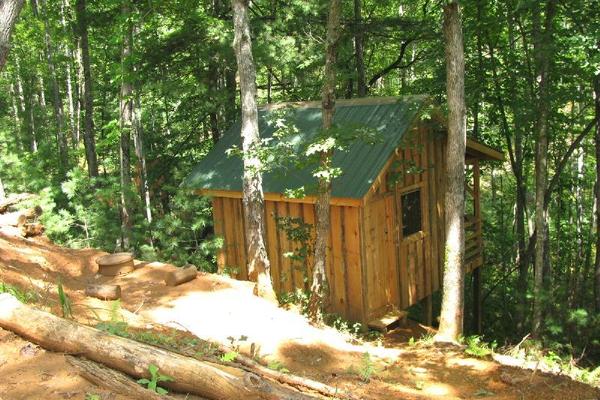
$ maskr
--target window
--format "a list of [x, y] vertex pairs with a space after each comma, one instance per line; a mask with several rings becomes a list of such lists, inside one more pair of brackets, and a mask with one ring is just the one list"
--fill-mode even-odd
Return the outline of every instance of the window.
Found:
[[401, 195], [402, 217], [402, 221], [403, 225], [402, 230], [403, 237], [407, 237], [422, 230], [421, 217], [421, 201], [420, 190], [416, 190]]

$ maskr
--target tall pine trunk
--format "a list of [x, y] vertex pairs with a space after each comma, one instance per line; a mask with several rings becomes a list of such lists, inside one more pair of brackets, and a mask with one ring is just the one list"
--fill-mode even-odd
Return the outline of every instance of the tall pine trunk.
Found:
[[448, 131], [446, 156], [447, 162], [447, 187], [445, 195], [445, 212], [446, 224], [445, 229], [446, 235], [442, 301], [439, 330], [435, 337], [436, 342], [457, 342], [463, 330], [464, 306], [464, 215], [465, 204], [464, 199], [466, 131], [466, 117], [464, 89], [464, 56], [462, 26], [459, 3], [455, 1], [444, 6], [444, 24], [443, 28], [445, 40], [446, 72], [446, 81], [449, 113], [448, 118]]
[[12, 31], [24, 2], [23, 0], [2, 0], [0, 3], [0, 71], [2, 71], [7, 59], [10, 47], [10, 39]]
[[[322, 311], [329, 294], [326, 278], [327, 252], [327, 240], [330, 229], [330, 213], [331, 179], [327, 177], [320, 177], [318, 181], [318, 193], [316, 205], [316, 234], [314, 252], [314, 264], [309, 305], [309, 318], [315, 322], [322, 322]], [[324, 78], [322, 93], [322, 129], [325, 135], [329, 135], [329, 131], [332, 127], [335, 108], [336, 69], [337, 49], [340, 34], [341, 0], [330, 0], [327, 28], [326, 51]], [[330, 168], [333, 150], [321, 152], [319, 169], [325, 171]]]
[[140, 194], [143, 204], [144, 202], [146, 219], [148, 223], [152, 223], [152, 217], [151, 202], [146, 162], [144, 140], [144, 131], [142, 121], [142, 112], [139, 88], [136, 88], [134, 110], [134, 132], [134, 145], [138, 166], [137, 166], [140, 185]]
[[48, 9], [46, 0], [41, 0], [42, 13], [42, 17], [44, 25], [44, 33], [45, 49], [48, 69], [52, 85], [53, 105], [54, 116], [56, 124], [56, 136], [59, 161], [59, 169], [62, 176], [68, 168], [68, 150], [67, 139], [65, 129], [63, 103], [60, 90], [56, 68], [54, 49], [51, 37], [50, 31]]
[[131, 189], [130, 154], [131, 131], [132, 131], [134, 120], [133, 75], [132, 65], [133, 45], [133, 25], [131, 21], [131, 7], [130, 0], [124, 0], [122, 7], [122, 14], [124, 22], [123, 32], [122, 55], [121, 61], [122, 65], [122, 74], [120, 108], [120, 170], [121, 208], [121, 249], [129, 249], [131, 245], [132, 235], [131, 207], [130, 196]]
[[595, 139], [596, 172], [595, 196], [596, 198], [596, 249], [595, 262], [594, 285], [595, 300], [594, 302], [596, 311], [600, 313], [600, 74], [595, 76], [594, 83], [595, 109], [595, 118], [596, 122]]
[[364, 56], [364, 32], [362, 14], [362, 0], [354, 0], [354, 14], [355, 32], [354, 41], [357, 77], [357, 92], [359, 97], [363, 97], [367, 95], [367, 86], [365, 73]]
[[537, 141], [535, 163], [535, 189], [536, 193], [535, 208], [535, 229], [537, 233], [535, 245], [534, 280], [534, 297], [532, 327], [532, 337], [538, 337], [541, 331], [544, 303], [543, 295], [544, 289], [544, 267], [546, 259], [545, 253], [547, 229], [547, 209], [544, 198], [547, 186], [548, 127], [550, 107], [549, 100], [549, 79], [552, 39], [552, 26], [555, 9], [555, 0], [548, 0], [546, 8], [545, 21], [543, 31], [540, 25], [541, 15], [540, 5], [536, 3], [533, 10], [534, 50], [538, 88], [536, 132]]
[[[72, 145], [75, 149], [77, 147], [79, 140], [78, 132], [75, 125], [75, 117], [74, 98], [72, 76], [72, 68], [74, 57], [74, 53], [70, 45], [63, 44], [62, 46], [63, 55], [66, 61], [65, 65], [66, 77], [66, 84], [68, 113], [70, 132], [71, 130]], [[69, 4], [67, 0], [62, 0], [61, 7], [61, 24], [65, 37], [69, 37], [69, 33], [67, 17], [67, 11], [69, 7]]]
[[243, 202], [248, 261], [248, 274], [250, 279], [256, 281], [255, 294], [276, 302], [276, 298], [272, 285], [270, 273], [270, 264], [265, 246], [264, 199], [262, 184], [262, 164], [256, 153], [260, 144], [258, 125], [256, 74], [252, 52], [248, 10], [248, 0], [232, 0], [234, 32], [234, 39], [233, 46], [237, 61], [241, 96], [242, 118], [241, 136], [244, 155], [243, 190]]
[[77, 28], [79, 37], [81, 60], [81, 64], [83, 71], [83, 82], [79, 82], [83, 90], [84, 127], [84, 144], [89, 177], [98, 177], [98, 165], [95, 142], [93, 116], [93, 103], [92, 82], [90, 60], [88, 38], [86, 0], [76, 0], [76, 12]]

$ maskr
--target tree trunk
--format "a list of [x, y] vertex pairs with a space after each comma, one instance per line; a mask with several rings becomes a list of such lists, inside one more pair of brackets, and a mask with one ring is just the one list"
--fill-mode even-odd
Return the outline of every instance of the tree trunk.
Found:
[[[315, 208], [316, 214], [316, 235], [314, 249], [314, 264], [309, 303], [309, 318], [316, 323], [322, 322], [322, 312], [326, 305], [329, 295], [326, 276], [327, 254], [327, 240], [330, 233], [330, 214], [331, 178], [327, 176], [318, 178], [318, 194]], [[335, 109], [336, 69], [337, 50], [340, 34], [341, 6], [341, 0], [330, 0], [329, 12], [327, 26], [326, 52], [324, 78], [322, 90], [322, 129], [328, 135], [332, 127]], [[330, 169], [331, 159], [333, 155], [333, 150], [321, 152], [319, 169], [324, 172]]]
[[243, 202], [248, 259], [248, 274], [250, 279], [256, 281], [255, 294], [277, 302], [272, 285], [270, 273], [270, 264], [265, 246], [264, 197], [262, 186], [262, 164], [256, 153], [260, 144], [258, 125], [258, 114], [256, 102], [257, 91], [256, 84], [256, 74], [252, 52], [248, 10], [248, 0], [232, 0], [234, 31], [235, 35], [233, 45], [237, 61], [241, 94], [242, 120], [241, 134], [242, 138], [242, 148], [244, 153], [243, 194]]
[[131, 181], [130, 162], [130, 149], [131, 133], [134, 121], [134, 109], [133, 86], [132, 80], [133, 72], [131, 60], [133, 53], [133, 25], [131, 21], [131, 5], [130, 0], [124, 0], [122, 6], [122, 14], [124, 22], [123, 33], [122, 56], [121, 61], [122, 75], [120, 109], [120, 164], [121, 214], [121, 249], [129, 249], [131, 245], [132, 227], [130, 204]]
[[[69, 126], [71, 131], [72, 145], [75, 149], [79, 143], [79, 138], [75, 123], [75, 117], [74, 98], [72, 78], [72, 68], [74, 57], [74, 53], [70, 45], [63, 43], [63, 55], [66, 60], [65, 66], [66, 72], [66, 82], [67, 96], [68, 110]], [[70, 37], [67, 19], [67, 13], [69, 6], [68, 0], [62, 0], [61, 7], [61, 24], [65, 37]]]
[[149, 224], [152, 222], [152, 217], [151, 202], [149, 186], [144, 143], [144, 131], [142, 121], [142, 113], [139, 89], [136, 89], [134, 109], [135, 129], [135, 137], [134, 144], [138, 165], [138, 169], [140, 184], [140, 191], [141, 199], [145, 206], [145, 211], [146, 219]]
[[54, 54], [54, 49], [50, 34], [49, 19], [46, 0], [41, 0], [42, 12], [42, 17], [44, 25], [44, 33], [45, 49], [48, 69], [52, 83], [53, 99], [53, 108], [56, 125], [56, 136], [58, 151], [60, 172], [63, 176], [68, 167], [68, 149], [65, 129], [63, 104], [59, 87]]
[[83, 82], [79, 82], [83, 90], [84, 126], [84, 143], [89, 177], [98, 177], [98, 164], [95, 145], [93, 114], [93, 103], [92, 82], [90, 60], [88, 38], [87, 25], [86, 0], [76, 0], [76, 12], [77, 28], [79, 37], [81, 57], [81, 63], [83, 71]]
[[153, 365], [158, 367], [160, 373], [174, 378], [173, 382], [161, 382], [161, 386], [184, 393], [196, 394], [211, 399], [223, 400], [227, 399], [270, 400], [282, 399], [299, 400], [317, 399], [316, 396], [305, 394], [252, 373], [236, 368], [234, 364], [225, 366], [205, 361], [201, 361], [152, 346], [117, 336], [58, 317], [22, 304], [11, 294], [0, 294], [0, 326], [13, 332], [49, 350], [82, 356], [102, 364], [136, 378], [149, 378], [148, 366]]
[[457, 342], [463, 330], [464, 304], [463, 288], [464, 284], [464, 212], [465, 206], [464, 199], [466, 132], [466, 118], [464, 88], [464, 56], [462, 26], [459, 3], [455, 1], [444, 6], [444, 24], [443, 29], [445, 38], [448, 109], [448, 131], [446, 157], [447, 161], [447, 187], [445, 195], [446, 224], [445, 228], [446, 236], [442, 300], [439, 330], [435, 337], [436, 342]]
[[18, 105], [18, 112], [21, 116], [21, 121], [23, 121], [21, 130], [30, 141], [30, 148], [31, 152], [37, 152], [37, 143], [35, 129], [35, 124], [32, 101], [33, 99], [31, 95], [26, 101], [24, 92], [24, 88], [21, 76], [21, 71], [19, 59], [15, 54], [15, 63], [16, 67], [15, 76], [15, 81], [13, 89], [18, 100], [17, 107]]
[[595, 264], [594, 283], [595, 301], [594, 301], [596, 312], [600, 312], [600, 74], [595, 76], [594, 83], [595, 107], [595, 117], [596, 121], [595, 140], [596, 172], [596, 183], [595, 187], [596, 205], [596, 247]]
[[21, 122], [21, 117], [17, 103], [16, 85], [10, 83], [9, 88], [9, 92], [11, 99], [12, 110], [15, 124], [14, 126], [15, 138], [16, 146], [18, 153], [21, 153], [23, 149], [23, 144], [22, 133], [23, 125]]
[[356, 64], [357, 80], [357, 92], [359, 97], [365, 97], [367, 94], [367, 86], [365, 73], [364, 56], [364, 30], [362, 24], [363, 23], [362, 16], [362, 0], [354, 0], [354, 11], [355, 33], [354, 40]]
[[545, 24], [543, 31], [539, 25], [540, 17], [539, 3], [533, 10], [534, 47], [538, 88], [536, 132], [537, 144], [535, 162], [535, 181], [536, 189], [535, 212], [535, 229], [537, 233], [535, 244], [534, 282], [534, 301], [532, 325], [532, 337], [539, 337], [542, 323], [544, 301], [543, 297], [544, 277], [545, 245], [547, 225], [547, 208], [545, 204], [545, 196], [547, 184], [548, 126], [550, 109], [549, 98], [549, 75], [550, 69], [552, 33], [551, 29], [555, 10], [555, 0], [548, 0], [546, 9]]
[[0, 71], [2, 71], [7, 59], [10, 47], [10, 39], [12, 31], [24, 2], [23, 0], [4, 0], [0, 2]]

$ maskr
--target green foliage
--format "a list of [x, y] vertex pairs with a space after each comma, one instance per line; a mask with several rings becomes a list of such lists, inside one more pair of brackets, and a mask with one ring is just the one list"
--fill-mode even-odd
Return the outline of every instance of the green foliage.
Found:
[[212, 211], [209, 198], [188, 194], [182, 190], [177, 190], [172, 198], [169, 213], [165, 214], [156, 224], [153, 234], [155, 241], [154, 251], [158, 259], [174, 263], [178, 265], [193, 264], [203, 271], [216, 272], [216, 263], [215, 254], [223, 245], [222, 238], [212, 236], [208, 233], [212, 227]]
[[140, 385], [145, 386], [150, 390], [161, 395], [165, 395], [169, 391], [157, 385], [160, 383], [163, 382], [171, 382], [175, 380], [172, 377], [165, 375], [159, 373], [159, 368], [153, 364], [148, 365], [148, 370], [150, 374], [150, 378], [142, 378], [137, 381]]
[[[309, 282], [307, 261], [313, 250], [313, 237], [314, 225], [306, 223], [302, 218], [297, 218], [286, 216], [282, 217], [275, 217], [278, 231], [283, 231], [286, 235], [287, 239], [293, 243], [294, 247], [291, 251], [282, 255], [290, 260], [294, 269], [301, 271], [303, 278], [304, 286], [308, 286]], [[297, 293], [296, 301], [300, 300], [303, 304], [305, 299], [301, 299]]]
[[59, 301], [61, 308], [63, 318], [72, 318], [73, 316], [72, 303], [68, 295], [64, 292], [62, 283], [59, 279], [57, 286], [57, 289]]
[[273, 361], [269, 361], [267, 365], [267, 368], [283, 373], [288, 373], [290, 372], [280, 361], [276, 360], [271, 360]]
[[30, 303], [38, 301], [39, 297], [36, 293], [32, 291], [24, 290], [15, 286], [7, 284], [3, 282], [0, 282], [0, 293], [6, 293], [10, 294], [16, 298], [23, 303]]
[[100, 395], [92, 393], [86, 393], [85, 396], [85, 400], [102, 400]]
[[465, 353], [474, 357], [483, 358], [488, 356], [492, 354], [497, 346], [496, 342], [489, 343], [489, 344], [483, 341], [481, 336], [475, 335], [463, 338], [462, 342], [466, 343]]
[[220, 358], [221, 361], [226, 362], [232, 362], [236, 360], [236, 359], [239, 354], [237, 351], [231, 351], [224, 353]]
[[368, 383], [371, 379], [375, 371], [375, 367], [374, 363], [371, 358], [371, 355], [367, 352], [363, 353], [362, 361], [360, 367], [358, 371], [360, 377], [363, 382]]

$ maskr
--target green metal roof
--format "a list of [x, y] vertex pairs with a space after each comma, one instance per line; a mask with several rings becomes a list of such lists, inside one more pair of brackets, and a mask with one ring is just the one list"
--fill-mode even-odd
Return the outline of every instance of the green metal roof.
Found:
[[[366, 194], [374, 181], [415, 120], [421, 109], [427, 102], [427, 96], [412, 96], [397, 98], [371, 98], [348, 100], [340, 100], [335, 104], [334, 125], [338, 128], [355, 129], [359, 127], [377, 131], [378, 140], [371, 144], [361, 140], [354, 141], [346, 151], [334, 151], [333, 166], [341, 169], [342, 175], [333, 180], [332, 187], [332, 197], [355, 198], [360, 199]], [[192, 171], [181, 186], [193, 189], [202, 189], [242, 191], [242, 159], [238, 156], [228, 156], [225, 152], [236, 144], [241, 149], [240, 124], [238, 121], [220, 140]], [[282, 193], [287, 189], [296, 189], [300, 187], [316, 187], [316, 181], [311, 172], [312, 168], [267, 172], [263, 177], [263, 190], [267, 193]], [[298, 129], [298, 140], [305, 143], [311, 143], [321, 128], [321, 105], [317, 102], [295, 104], [292, 114], [293, 123]], [[267, 123], [268, 116], [277, 108], [272, 106], [259, 110], [259, 127], [261, 139], [271, 137], [276, 127]]]

